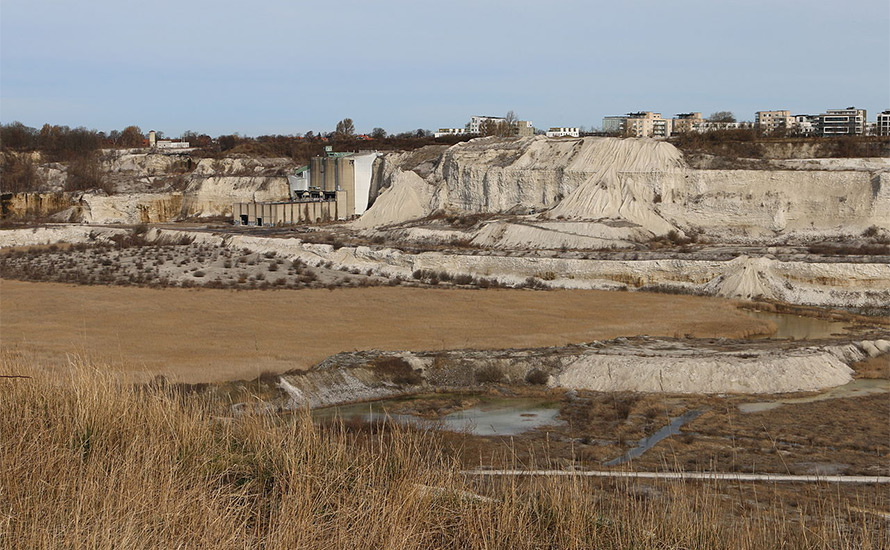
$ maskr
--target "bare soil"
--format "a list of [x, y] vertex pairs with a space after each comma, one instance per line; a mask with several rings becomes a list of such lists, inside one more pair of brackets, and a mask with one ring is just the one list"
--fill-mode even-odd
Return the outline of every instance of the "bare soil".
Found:
[[557, 346], [632, 335], [714, 337], [737, 337], [770, 330], [769, 323], [747, 316], [734, 301], [703, 297], [598, 291], [475, 290], [387, 287], [257, 291], [76, 285], [5, 280], [0, 280], [0, 349], [34, 356], [43, 364], [63, 367], [72, 352], [99, 358], [139, 380], [161, 374], [183, 382], [206, 382], [256, 378], [263, 373], [307, 368], [333, 354], [346, 351], [374, 349], [392, 350], [493, 349]]

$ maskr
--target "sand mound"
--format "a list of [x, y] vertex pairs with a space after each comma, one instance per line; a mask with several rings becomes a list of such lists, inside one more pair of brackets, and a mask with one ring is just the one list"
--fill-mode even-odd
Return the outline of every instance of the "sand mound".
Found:
[[682, 153], [671, 145], [646, 139], [598, 139], [583, 141], [583, 145], [567, 169], [587, 174], [586, 180], [549, 213], [549, 217], [558, 217], [588, 219], [610, 218], [627, 220], [637, 224], [656, 234], [665, 234], [675, 227], [657, 213], [654, 207], [662, 193], [661, 185], [668, 179], [668, 174], [679, 171], [683, 167]]
[[554, 384], [562, 387], [600, 391], [631, 391], [677, 393], [776, 393], [814, 391], [851, 382], [853, 372], [834, 350], [823, 348], [802, 348], [795, 350], [756, 351], [751, 353], [683, 349], [639, 351], [627, 348], [608, 350], [585, 355], [576, 360], [555, 378]]
[[354, 223], [354, 227], [361, 229], [395, 224], [424, 217], [432, 211], [431, 203], [432, 193], [431, 186], [424, 181], [420, 176], [413, 172], [397, 171], [392, 177], [392, 185], [377, 197], [372, 207], [368, 210]]
[[782, 293], [780, 290], [783, 279], [772, 272], [772, 260], [764, 257], [752, 258], [741, 256], [727, 263], [724, 269], [724, 273], [710, 282], [706, 287], [709, 293], [727, 297], [749, 299], [756, 297], [770, 299], [779, 299]]

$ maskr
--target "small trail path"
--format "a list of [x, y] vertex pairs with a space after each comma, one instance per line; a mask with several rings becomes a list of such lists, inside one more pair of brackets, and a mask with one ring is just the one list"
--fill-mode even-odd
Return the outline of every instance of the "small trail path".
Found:
[[460, 472], [465, 475], [476, 476], [514, 476], [593, 477], [616, 478], [653, 479], [665, 480], [742, 481], [784, 483], [842, 483], [875, 484], [890, 484], [890, 476], [836, 475], [802, 475], [778, 474], [722, 473], [694, 472], [644, 472], [610, 471], [556, 470], [485, 470], [477, 469]]

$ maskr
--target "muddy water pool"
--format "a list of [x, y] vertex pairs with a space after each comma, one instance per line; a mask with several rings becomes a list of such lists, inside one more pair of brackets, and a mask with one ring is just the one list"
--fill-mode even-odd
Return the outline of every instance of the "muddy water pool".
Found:
[[559, 413], [559, 406], [551, 400], [535, 398], [483, 398], [476, 406], [444, 415], [436, 420], [408, 414], [398, 414], [386, 412], [396, 403], [403, 404], [404, 402], [385, 401], [332, 407], [313, 411], [312, 416], [317, 419], [341, 418], [345, 420], [358, 417], [366, 421], [384, 420], [388, 419], [405, 425], [465, 433], [482, 436], [501, 435], [516, 435], [536, 429], [564, 424], [557, 417]]
[[775, 324], [777, 328], [775, 334], [752, 337], [756, 339], [787, 339], [800, 340], [821, 339], [844, 335], [850, 333], [846, 329], [849, 323], [841, 321], [835, 321], [789, 314], [749, 311], [748, 314], [756, 319], [769, 321]]
[[774, 409], [786, 404], [800, 404], [840, 398], [855, 397], [878, 393], [890, 393], [890, 380], [882, 379], [857, 379], [847, 384], [833, 388], [819, 394], [795, 398], [790, 398], [748, 403], [739, 405], [739, 410], [744, 413], [762, 412]]

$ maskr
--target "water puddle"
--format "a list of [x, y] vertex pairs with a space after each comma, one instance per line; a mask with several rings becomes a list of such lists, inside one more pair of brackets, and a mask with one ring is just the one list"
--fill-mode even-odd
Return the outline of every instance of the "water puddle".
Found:
[[397, 414], [387, 413], [387, 401], [335, 407], [313, 411], [313, 417], [318, 419], [331, 418], [349, 419], [358, 417], [365, 421], [391, 420], [406, 425], [430, 429], [437, 429], [483, 436], [500, 435], [516, 435], [542, 427], [559, 425], [563, 422], [558, 420], [559, 408], [550, 401], [538, 399], [523, 399], [485, 399], [476, 406], [448, 414], [436, 419], [429, 419], [408, 414]]
[[849, 323], [788, 314], [748, 311], [748, 315], [761, 320], [772, 321], [778, 329], [774, 334], [752, 337], [756, 339], [783, 339], [804, 340], [830, 338], [839, 335], [843, 335], [849, 333], [845, 328]]
[[738, 407], [741, 412], [746, 413], [762, 412], [771, 410], [786, 404], [794, 404], [809, 403], [826, 400], [849, 397], [858, 397], [878, 393], [885, 393], [890, 392], [890, 380], [880, 379], [857, 379], [847, 384], [833, 388], [820, 394], [797, 398], [792, 398], [742, 404]]
[[705, 411], [699, 410], [691, 410], [676, 418], [672, 418], [669, 424], [663, 427], [651, 435], [644, 438], [639, 441], [638, 445], [623, 455], [602, 464], [607, 467], [620, 465], [640, 456], [661, 441], [672, 435], [680, 434], [680, 428], [685, 424], [700, 416]]

